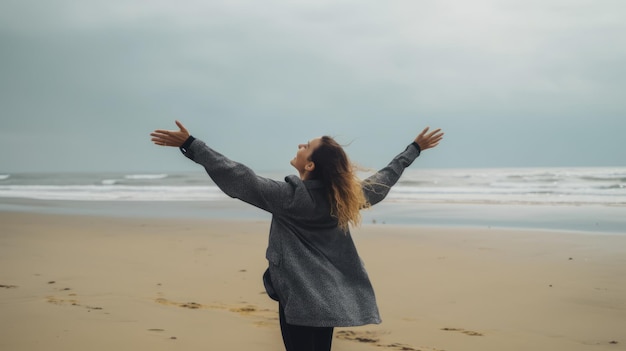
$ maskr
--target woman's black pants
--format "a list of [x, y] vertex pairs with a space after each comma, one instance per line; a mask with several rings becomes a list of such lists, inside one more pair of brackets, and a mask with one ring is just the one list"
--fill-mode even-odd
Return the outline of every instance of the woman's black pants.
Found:
[[331, 351], [333, 332], [333, 327], [313, 327], [293, 325], [287, 323], [285, 317], [283, 307], [279, 305], [279, 316], [281, 331], [286, 350], [287, 351]]

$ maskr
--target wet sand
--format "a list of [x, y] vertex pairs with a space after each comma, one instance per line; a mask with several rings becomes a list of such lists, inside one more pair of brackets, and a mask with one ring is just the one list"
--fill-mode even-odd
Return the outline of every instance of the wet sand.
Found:
[[[261, 276], [267, 265], [264, 255], [269, 225], [267, 221], [236, 221], [125, 218], [0, 212], [0, 350], [278, 350], [282, 349], [275, 302], [264, 293]], [[352, 232], [374, 286], [383, 320], [381, 325], [336, 329], [333, 350], [467, 350], [626, 350], [626, 235], [587, 234], [528, 230], [464, 228], [395, 227], [381, 224], [368, 224]]]

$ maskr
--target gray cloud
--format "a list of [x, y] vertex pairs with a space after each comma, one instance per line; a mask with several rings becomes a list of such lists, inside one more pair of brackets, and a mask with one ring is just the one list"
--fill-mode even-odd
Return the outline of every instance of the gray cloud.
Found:
[[[626, 129], [626, 106], [621, 97], [626, 77], [623, 63], [626, 56], [626, 5], [618, 1], [422, 1], [264, 2], [263, 7], [251, 1], [150, 1], [48, 1], [9, 1], [0, 5], [0, 45], [4, 48], [0, 65], [0, 114], [3, 126], [0, 132], [0, 167], [8, 171], [31, 170], [134, 170], [187, 167], [159, 149], [149, 145], [147, 133], [154, 128], [171, 127], [174, 117], [185, 121], [194, 133], [230, 155], [261, 168], [285, 167], [297, 143], [320, 134], [331, 134], [349, 143], [352, 157], [371, 167], [379, 166], [414, 137], [424, 124], [444, 127], [447, 133], [446, 142], [422, 164], [437, 167], [624, 165], [621, 137]], [[13, 152], [15, 143], [25, 146], [18, 155]]]

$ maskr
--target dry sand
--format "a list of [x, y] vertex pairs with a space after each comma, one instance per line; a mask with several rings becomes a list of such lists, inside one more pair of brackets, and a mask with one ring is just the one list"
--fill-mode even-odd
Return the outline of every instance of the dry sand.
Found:
[[[0, 212], [0, 350], [188, 350], [282, 350], [275, 303], [264, 294], [261, 276], [267, 265], [264, 257], [269, 223], [265, 222], [229, 222], [190, 220], [139, 219], [29, 214]], [[626, 235], [605, 235], [493, 229], [398, 227], [372, 224], [352, 231], [376, 291], [383, 320], [381, 325], [336, 329], [333, 350], [449, 350], [535, 350], [626, 350]]]

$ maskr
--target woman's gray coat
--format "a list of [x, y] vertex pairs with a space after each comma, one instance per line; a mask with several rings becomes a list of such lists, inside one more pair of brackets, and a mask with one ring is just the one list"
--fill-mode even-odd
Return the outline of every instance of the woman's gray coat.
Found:
[[[283, 307], [287, 323], [297, 325], [320, 327], [340, 327], [376, 324], [381, 322], [372, 286], [349, 232], [344, 232], [338, 227], [336, 218], [332, 217], [327, 191], [319, 180], [303, 180], [293, 175], [286, 177], [284, 181], [277, 181], [259, 176], [246, 166], [231, 160], [210, 148], [202, 141], [195, 139], [190, 145], [181, 149], [187, 157], [204, 167], [211, 178], [224, 193], [271, 213], [272, 217], [266, 256], [269, 262], [269, 274], [265, 274], [265, 283], [268, 294], [278, 299]], [[398, 180], [403, 172], [419, 155], [419, 149], [414, 142], [391, 161], [388, 166], [382, 169], [363, 182], [363, 189], [369, 204], [374, 205], [384, 199], [390, 189]]]

